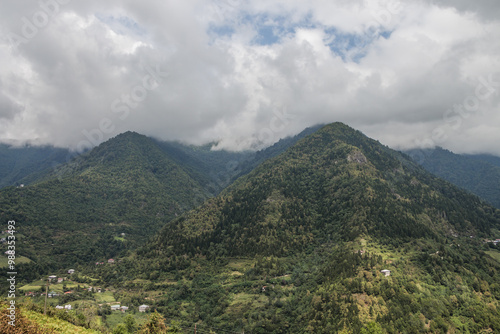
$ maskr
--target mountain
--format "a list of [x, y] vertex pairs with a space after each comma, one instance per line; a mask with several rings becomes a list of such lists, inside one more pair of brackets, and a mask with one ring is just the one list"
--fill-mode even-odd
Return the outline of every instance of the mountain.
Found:
[[213, 144], [208, 144], [201, 146], [187, 145], [176, 142], [169, 142], [157, 141], [158, 146], [170, 157], [180, 165], [182, 165], [194, 179], [198, 180], [199, 183], [213, 195], [217, 195], [223, 189], [230, 184], [238, 173], [240, 173], [242, 166], [246, 166], [250, 161], [254, 161], [255, 152], [251, 151], [234, 152], [223, 150], [212, 150]]
[[282, 153], [301, 139], [317, 131], [322, 125], [317, 125], [312, 127], [307, 128], [295, 136], [291, 136], [281, 139], [271, 146], [256, 152], [252, 151], [234, 152], [222, 150], [212, 150], [213, 144], [208, 144], [200, 146], [187, 145], [175, 142], [169, 142], [157, 141], [158, 145], [173, 159], [178, 163], [186, 167], [192, 177], [196, 179], [208, 189], [212, 194], [216, 195], [238, 178], [249, 173], [256, 167], [265, 161]]
[[[448, 181], [475, 194], [500, 209], [500, 158], [487, 155], [460, 155], [438, 147], [434, 149], [418, 150], [422, 154], [421, 164], [425, 169], [439, 177]], [[416, 150], [405, 152], [411, 156], [415, 153]]]
[[211, 195], [179, 165], [165, 154], [155, 141], [137, 133], [127, 132], [107, 141], [89, 152], [51, 171], [44, 180], [33, 185], [24, 187], [9, 187], [0, 191], [0, 217], [5, 227], [7, 220], [16, 220], [19, 243], [17, 249], [18, 253], [36, 262], [51, 267], [57, 267], [85, 262], [103, 261], [137, 245], [156, 232], [164, 223], [203, 202]]
[[500, 167], [500, 157], [492, 155], [486, 154], [464, 154], [464, 156], [472, 159], [482, 161], [487, 162], [498, 167]]
[[[492, 227], [498, 226], [498, 220], [491, 215], [496, 211], [489, 208], [477, 198], [430, 175], [402, 155], [385, 147], [344, 125], [334, 124], [322, 128], [276, 158], [267, 161], [225, 190], [221, 196], [207, 202], [192, 216], [183, 217], [169, 224], [163, 231], [164, 241], [178, 252], [193, 252], [198, 246], [208, 254], [213, 250], [201, 246], [213, 244], [219, 246], [225, 242], [230, 255], [260, 254], [265, 255], [286, 255], [285, 249], [306, 248], [314, 239], [317, 244], [333, 239], [352, 240], [366, 234], [386, 239], [390, 242], [408, 241], [416, 237], [436, 237], [454, 234], [488, 236]], [[249, 226], [254, 227], [253, 234], [248, 230]]]
[[392, 150], [340, 122], [325, 126], [301, 140], [281, 154], [266, 161], [199, 207], [168, 223], [150, 243], [138, 251], [138, 259], [124, 259], [114, 271], [141, 278], [145, 285], [123, 282], [119, 284], [142, 289], [162, 288], [154, 301], [155, 308], [167, 317], [187, 322], [196, 322], [228, 331], [249, 331], [257, 333], [394, 333], [495, 332], [500, 331], [500, 313], [496, 306], [500, 302], [499, 251], [484, 242], [485, 238], [499, 238], [500, 212], [469, 193], [430, 174], [403, 154]]
[[30, 184], [45, 176], [48, 171], [56, 164], [64, 163], [69, 154], [69, 150], [47, 146], [37, 147], [32, 146], [20, 147], [14, 147], [0, 143], [0, 188], [22, 184]]

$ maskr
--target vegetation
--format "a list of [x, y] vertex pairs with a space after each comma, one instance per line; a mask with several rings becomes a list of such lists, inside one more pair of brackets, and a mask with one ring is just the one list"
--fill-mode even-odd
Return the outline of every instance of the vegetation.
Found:
[[447, 150], [437, 147], [436, 149], [416, 150], [406, 152], [422, 163], [422, 167], [441, 178], [467, 190], [483, 199], [500, 209], [500, 158], [486, 155], [461, 155], [455, 154]]
[[68, 150], [46, 146], [42, 147], [29, 146], [19, 147], [14, 147], [0, 143], [0, 188], [8, 186], [16, 186], [22, 184], [30, 184], [45, 176], [48, 169], [52, 168], [55, 164], [60, 164], [65, 163], [70, 154]]
[[[199, 166], [209, 166], [220, 171], [228, 154], [216, 162], [201, 154], [177, 147], [176, 158], [166, 159], [164, 153], [175, 148], [157, 145], [135, 134], [127, 134], [108, 144], [113, 148], [99, 147], [58, 182], [71, 188], [65, 180], [72, 180], [80, 188], [69, 201], [74, 206], [72, 214], [59, 202], [51, 203], [59, 209], [49, 212], [37, 196], [38, 213], [30, 212], [23, 196], [14, 197], [22, 204], [17, 206], [9, 193], [20, 189], [6, 189], [3, 198], [9, 210], [4, 212], [24, 222], [29, 217], [48, 217], [60, 211], [69, 222], [57, 227], [58, 234], [85, 215], [88, 226], [110, 231], [101, 248], [85, 249], [93, 246], [92, 239], [79, 232], [64, 248], [54, 247], [63, 261], [71, 249], [79, 249], [70, 265], [77, 270], [65, 284], [52, 287], [66, 291], [70, 285], [73, 293], [54, 298], [50, 303], [69, 303], [79, 308], [73, 313], [66, 313], [72, 323], [116, 333], [151, 333], [192, 332], [195, 325], [199, 332], [304, 333], [470, 333], [500, 332], [500, 267], [498, 247], [484, 240], [500, 238], [500, 212], [471, 194], [433, 176], [404, 155], [385, 147], [343, 124], [328, 125], [297, 141], [289, 148], [265, 161], [193, 210], [195, 193], [210, 197], [210, 178]], [[151, 202], [151, 198], [166, 195], [179, 209], [160, 219], [155, 214], [166, 201]], [[49, 252], [34, 244], [29, 258], [38, 261], [19, 266], [43, 266]], [[17, 193], [29, 194], [32, 189], [48, 189], [57, 194], [62, 191], [51, 179]], [[115, 264], [96, 264], [90, 257], [100, 253], [120, 255]], [[44, 288], [35, 270], [23, 279], [32, 282], [22, 290], [31, 291]], [[95, 198], [79, 180], [89, 180], [107, 199]], [[141, 244], [149, 236], [138, 227], [164, 224], [160, 231]], [[106, 220], [92, 226], [91, 214], [107, 212]], [[114, 303], [130, 307], [126, 314], [110, 309]], [[22, 231], [24, 242], [34, 243], [32, 231]], [[32, 309], [41, 308], [42, 297], [36, 295]], [[151, 306], [147, 314], [137, 312], [142, 303]], [[122, 212], [118, 214], [119, 202], [130, 193]], [[168, 167], [177, 178], [167, 186]], [[54, 274], [65, 275], [63, 270], [54, 265]], [[230, 169], [229, 175], [236, 175], [238, 170]], [[44, 225], [57, 230], [44, 219]], [[142, 209], [140, 200], [149, 202]], [[144, 172], [157, 167], [156, 173]], [[179, 162], [190, 160], [187, 167]], [[118, 234], [126, 228], [125, 236]]]

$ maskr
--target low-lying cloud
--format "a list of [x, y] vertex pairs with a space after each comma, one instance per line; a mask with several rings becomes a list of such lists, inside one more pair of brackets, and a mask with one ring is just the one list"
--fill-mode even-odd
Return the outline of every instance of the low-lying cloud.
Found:
[[499, 141], [500, 33], [499, 5], [492, 1], [470, 3], [465, 1], [310, 1], [251, 1], [235, 0], [201, 1], [95, 1], [43, 0], [38, 3], [25, 0], [0, 3], [0, 59], [3, 65], [0, 69], [0, 141], [30, 142], [82, 149], [129, 130], [167, 140], [179, 140], [196, 144], [216, 141], [218, 148], [238, 149], [259, 148], [318, 123], [342, 121], [396, 149], [438, 145], [460, 152], [486, 152], [500, 155]]

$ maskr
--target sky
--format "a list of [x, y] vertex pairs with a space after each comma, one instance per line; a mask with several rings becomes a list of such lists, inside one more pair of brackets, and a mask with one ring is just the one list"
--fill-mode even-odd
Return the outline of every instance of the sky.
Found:
[[341, 121], [394, 149], [424, 148], [440, 146], [458, 153], [487, 153], [500, 155], [500, 5], [497, 0], [383, 0], [286, 0], [193, 0], [187, 1], [85, 0], [0, 1], [0, 142], [15, 144], [52, 145], [79, 150], [87, 149], [128, 130], [165, 140], [178, 140], [192, 144], [214, 143], [214, 149], [260, 149], [315, 124]]

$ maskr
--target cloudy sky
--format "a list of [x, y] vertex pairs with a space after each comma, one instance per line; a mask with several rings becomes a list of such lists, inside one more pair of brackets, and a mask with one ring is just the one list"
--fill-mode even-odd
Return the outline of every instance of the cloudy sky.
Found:
[[215, 141], [218, 148], [239, 149], [260, 148], [314, 124], [341, 121], [394, 148], [441, 146], [457, 152], [485, 152], [500, 155], [500, 3], [496, 0], [405, 0], [314, 0], [308, 1], [286, 0], [192, 0], [188, 1], [84, 0], [0, 1], [0, 142], [48, 144], [82, 150], [129, 129], [165, 140], [174, 139], [196, 144]]

